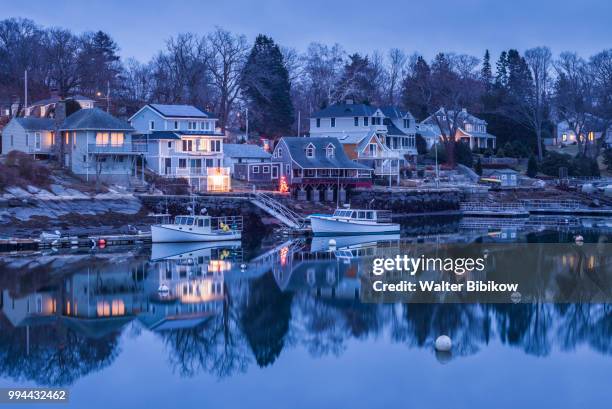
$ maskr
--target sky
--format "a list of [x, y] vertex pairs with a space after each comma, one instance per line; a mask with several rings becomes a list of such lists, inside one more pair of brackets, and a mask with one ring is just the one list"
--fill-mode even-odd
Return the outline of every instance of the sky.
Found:
[[18, 1], [0, 0], [0, 18], [13, 17], [29, 18], [44, 26], [60, 26], [76, 32], [103, 30], [111, 34], [121, 48], [120, 56], [146, 62], [161, 49], [168, 38], [182, 32], [206, 33], [217, 26], [246, 35], [251, 42], [259, 32], [269, 35], [279, 44], [304, 51], [310, 42], [339, 43], [349, 52], [369, 53], [376, 49], [400, 48], [409, 53], [418, 52], [430, 60], [438, 51], [452, 51], [482, 57], [485, 49], [491, 50], [493, 61], [502, 49], [515, 48], [521, 51], [534, 46], [548, 45], [555, 55], [562, 51], [575, 51], [585, 57], [612, 46], [612, 0], [508, 0], [496, 1], [474, 0], [430, 0], [426, 1], [394, 0], [376, 1], [346, 0], [230, 0], [172, 0], [140, 0]]

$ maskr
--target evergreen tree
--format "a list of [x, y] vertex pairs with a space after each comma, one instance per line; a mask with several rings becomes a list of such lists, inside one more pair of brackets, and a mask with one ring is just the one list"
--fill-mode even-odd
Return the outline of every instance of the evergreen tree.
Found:
[[490, 54], [488, 49], [487, 49], [484, 56], [483, 61], [481, 72], [481, 76], [486, 90], [489, 90], [492, 84], [493, 79], [492, 75], [492, 71], [490, 61]]
[[496, 77], [495, 82], [496, 86], [503, 88], [507, 87], [508, 79], [508, 64], [507, 55], [506, 51], [502, 51], [500, 55], [499, 59], [496, 65]]
[[415, 137], [415, 144], [417, 152], [419, 155], [423, 155], [427, 153], [428, 151], [427, 147], [427, 143], [423, 137], [422, 136], [422, 135], [417, 133]]
[[480, 156], [477, 161], [474, 169], [476, 174], [477, 174], [480, 176], [482, 176], [483, 172], [482, 164]]
[[537, 175], [538, 169], [538, 164], [536, 159], [532, 154], [529, 158], [528, 163], [526, 175], [532, 178], [533, 178]]
[[114, 88], [118, 85], [119, 75], [122, 69], [118, 53], [119, 48], [115, 41], [106, 33], [102, 31], [92, 33], [86, 33], [81, 38], [81, 50], [78, 57], [80, 84], [81, 91], [93, 97], [99, 91], [102, 95], [106, 95], [108, 86]]
[[413, 65], [411, 75], [406, 76], [402, 86], [402, 99], [403, 105], [419, 119], [421, 120], [425, 118], [429, 115], [427, 103], [425, 102], [430, 95], [427, 95], [430, 88], [431, 80], [431, 70], [429, 66], [422, 56], [419, 56]]
[[283, 60], [283, 56], [279, 47], [271, 38], [264, 35], [258, 35], [245, 65], [241, 80], [242, 91], [249, 109], [249, 118], [253, 129], [258, 131], [264, 136], [276, 139], [291, 132], [294, 110], [290, 94], [291, 86], [288, 73]]

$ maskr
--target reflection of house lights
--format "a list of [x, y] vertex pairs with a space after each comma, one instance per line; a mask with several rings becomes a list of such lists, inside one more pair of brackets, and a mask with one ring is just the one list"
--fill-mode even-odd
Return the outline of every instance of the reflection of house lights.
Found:
[[289, 250], [288, 247], [283, 247], [280, 252], [280, 258], [281, 266], [285, 266], [287, 261], [287, 255]]
[[231, 268], [231, 263], [227, 261], [221, 260], [210, 260], [208, 267], [208, 272], [222, 272], [229, 271]]

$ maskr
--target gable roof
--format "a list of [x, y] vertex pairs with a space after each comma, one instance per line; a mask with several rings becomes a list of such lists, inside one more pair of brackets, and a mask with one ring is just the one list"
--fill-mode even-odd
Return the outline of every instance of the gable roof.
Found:
[[118, 130], [130, 132], [134, 130], [128, 123], [111, 115], [108, 113], [97, 108], [93, 108], [89, 109], [82, 109], [77, 111], [66, 118], [66, 119], [60, 128], [62, 130]]
[[312, 114], [311, 118], [340, 117], [368, 116], [372, 116], [376, 112], [377, 108], [369, 105], [363, 104], [350, 104], [343, 103], [339, 104], [334, 104]]
[[384, 106], [379, 108], [387, 118], [394, 119], [399, 119], [407, 117], [412, 118], [413, 118], [410, 112], [401, 110], [399, 107], [395, 106]]
[[26, 130], [31, 131], [54, 130], [55, 126], [53, 119], [46, 118], [30, 117], [17, 117], [13, 119]]
[[387, 129], [387, 134], [391, 136], [407, 136], [407, 134], [398, 128], [390, 121], [388, 122], [390, 123], [386, 123]]
[[251, 144], [223, 144], [223, 152], [225, 156], [234, 157], [248, 158], [263, 159], [269, 159], [271, 156], [271, 154], [267, 152], [261, 147], [257, 145]]
[[[348, 169], [371, 170], [369, 167], [352, 161], [347, 157], [341, 144], [336, 138], [324, 137], [282, 137], [280, 142], [285, 144], [293, 161], [303, 168], [318, 169], [334, 168], [343, 169]], [[315, 156], [311, 158], [307, 157], [305, 153], [305, 148], [311, 143], [315, 148]], [[334, 157], [327, 157], [325, 150], [330, 143], [335, 147], [335, 153]]]
[[214, 118], [214, 115], [208, 112], [199, 109], [192, 105], [186, 105], [176, 104], [172, 105], [168, 104], [148, 104], [147, 106], [155, 111], [162, 116], [168, 118]]

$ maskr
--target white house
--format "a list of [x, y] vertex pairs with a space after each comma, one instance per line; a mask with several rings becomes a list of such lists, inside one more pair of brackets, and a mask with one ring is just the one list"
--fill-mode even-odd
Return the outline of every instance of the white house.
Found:
[[[580, 141], [585, 142], [585, 134], [587, 143], [593, 143], [603, 138], [605, 143], [609, 145], [612, 144], [612, 125], [610, 125], [604, 133], [605, 124], [605, 120], [592, 116], [586, 125], [585, 123], [585, 127], [591, 130], [585, 130], [580, 136]], [[556, 139], [552, 142], [556, 145], [570, 145], [575, 144], [579, 141], [576, 133], [568, 123], [568, 121], [564, 120], [557, 123], [556, 128]]]
[[136, 138], [147, 145], [146, 166], [155, 173], [164, 177], [175, 178], [185, 178], [195, 190], [206, 191], [226, 191], [230, 189], [230, 176], [229, 168], [223, 166], [223, 147], [224, 135], [216, 129], [216, 123], [218, 119], [211, 114], [190, 105], [176, 105], [148, 104], [143, 107], [129, 119], [130, 123], [137, 131]]
[[2, 131], [2, 155], [14, 150], [19, 151], [37, 156], [50, 156], [53, 152], [55, 142], [54, 131], [55, 125], [53, 119], [33, 117], [13, 117]]
[[234, 164], [251, 163], [270, 163], [272, 155], [264, 150], [262, 147], [252, 144], [224, 144], [224, 153], [223, 160], [224, 166], [230, 168], [231, 174], [234, 175]]
[[364, 104], [354, 104], [352, 100], [348, 100], [344, 103], [335, 104], [312, 114], [310, 121], [310, 137], [328, 137], [337, 138], [344, 148], [349, 158], [372, 167], [376, 176], [399, 175], [400, 165], [406, 162], [406, 156], [412, 156], [416, 154], [415, 139], [416, 123], [412, 115], [395, 107], [376, 107]]
[[444, 108], [440, 109], [421, 122], [418, 126], [418, 132], [425, 140], [429, 149], [443, 137], [438, 122], [446, 129], [445, 135], [449, 135], [455, 119], [458, 121], [457, 127], [457, 131], [454, 137], [456, 142], [463, 142], [468, 143], [471, 149], [478, 148], [483, 149], [496, 147], [496, 136], [487, 133], [487, 122], [468, 113], [466, 109], [462, 109], [460, 112], [448, 111]]

